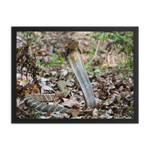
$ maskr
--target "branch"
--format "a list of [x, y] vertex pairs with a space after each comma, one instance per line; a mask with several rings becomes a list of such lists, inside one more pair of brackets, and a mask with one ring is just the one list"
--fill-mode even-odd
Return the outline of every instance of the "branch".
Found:
[[98, 41], [98, 46], [97, 44], [95, 55], [91, 60], [92, 62], [93, 60], [93, 59], [97, 57], [97, 54], [100, 41]]

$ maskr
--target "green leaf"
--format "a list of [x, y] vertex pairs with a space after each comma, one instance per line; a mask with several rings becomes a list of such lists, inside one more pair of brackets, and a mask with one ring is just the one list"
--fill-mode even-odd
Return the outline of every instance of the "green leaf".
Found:
[[89, 56], [89, 59], [92, 59], [93, 57], [94, 56]]
[[63, 61], [66, 60], [64, 58], [60, 57], [59, 59]]
[[88, 65], [92, 65], [93, 62], [87, 62]]
[[114, 33], [109, 34], [112, 36], [114, 36]]
[[93, 55], [93, 52], [90, 52], [87, 54], [92, 55]]
[[97, 73], [96, 75], [101, 76], [102, 74]]
[[103, 41], [103, 37], [102, 38], [101, 36], [100, 41]]
[[86, 67], [88, 65], [86, 61], [85, 64]]
[[129, 114], [132, 114], [131, 110], [130, 112], [129, 110]]
[[90, 74], [96, 74], [94, 72], [90, 72]]
[[32, 33], [31, 35], [32, 39], [34, 36]]
[[118, 98], [117, 100], [120, 102], [121, 102], [123, 101]]
[[91, 46], [87, 48], [91, 49], [94, 49], [96, 47], [93, 46]]

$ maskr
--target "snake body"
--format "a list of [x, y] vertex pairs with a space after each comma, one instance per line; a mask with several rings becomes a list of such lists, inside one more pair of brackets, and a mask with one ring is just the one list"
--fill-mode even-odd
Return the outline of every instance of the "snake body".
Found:
[[[62, 113], [66, 112], [67, 113], [72, 114], [73, 112], [73, 110], [65, 108], [60, 106], [50, 105], [42, 103], [43, 102], [48, 102], [53, 101], [56, 96], [56, 94], [41, 94], [43, 95], [35, 94], [29, 94], [31, 95], [27, 95], [26, 98], [26, 102], [27, 106], [28, 106], [35, 109], [39, 111], [46, 112], [54, 112], [58, 111]], [[69, 85], [67, 86], [71, 86], [73, 85], [69, 82], [62, 81], [58, 81], [57, 84], [57, 85], [59, 89], [64, 95], [65, 97], [67, 96], [69, 91], [68, 90], [66, 86]]]
[[[79, 45], [78, 41], [73, 40], [68, 44], [67, 57], [69, 63], [79, 83], [84, 94], [85, 99], [87, 107], [95, 108], [95, 100], [94, 95], [89, 79], [85, 70], [83, 61], [79, 47]], [[73, 114], [73, 110], [71, 109], [69, 109], [59, 106], [50, 105], [41, 103], [43, 101], [52, 101], [56, 96], [56, 94], [45, 94], [43, 95], [31, 94], [27, 96], [26, 97], [26, 103], [28, 106], [33, 108], [39, 111], [48, 112], [54, 112], [58, 111], [62, 113], [66, 112], [72, 115]], [[63, 81], [58, 81], [57, 85], [60, 91], [63, 93], [65, 97], [68, 95], [68, 90], [66, 86], [70, 84], [70, 83]]]

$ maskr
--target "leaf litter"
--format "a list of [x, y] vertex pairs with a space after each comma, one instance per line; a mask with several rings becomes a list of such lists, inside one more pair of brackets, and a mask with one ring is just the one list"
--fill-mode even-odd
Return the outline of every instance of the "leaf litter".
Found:
[[[106, 70], [105, 72], [101, 72], [99, 69], [95, 69], [95, 72], [100, 74], [99, 75], [87, 73], [93, 89], [96, 103], [96, 108], [94, 109], [85, 107], [85, 102], [83, 93], [77, 81], [75, 76], [72, 72], [72, 69], [67, 65], [64, 69], [60, 66], [55, 67], [44, 67], [34, 63], [35, 59], [35, 55], [31, 59], [30, 55], [32, 56], [32, 51], [28, 56], [25, 52], [24, 55], [20, 54], [17, 57], [17, 63], [22, 62], [17, 67], [18, 72], [16, 73], [17, 83], [17, 96], [16, 100], [17, 112], [16, 114], [18, 119], [30, 119], [28, 118], [37, 119], [71, 119], [130, 119], [134, 118], [134, 91], [133, 74], [131, 71], [129, 81], [128, 83], [128, 77], [123, 75], [125, 73], [117, 73], [112, 70]], [[56, 112], [52, 113], [48, 112], [47, 113], [41, 112], [37, 112], [36, 110], [28, 108], [25, 104], [25, 100], [24, 97], [32, 93], [47, 94], [45, 93], [51, 94], [56, 93], [58, 90], [57, 83], [59, 80], [63, 80], [74, 83], [74, 86], [68, 87], [69, 95], [65, 98], [58, 92], [59, 98], [62, 100], [58, 100], [51, 102], [47, 102], [47, 104], [52, 105], [58, 105], [74, 110], [75, 115], [73, 116], [66, 113], [62, 113]], [[42, 37], [41, 32], [37, 33], [39, 42], [40, 40], [41, 50], [40, 48], [41, 53], [38, 53], [37, 57], [39, 58], [39, 55], [45, 55], [52, 52], [58, 50], [58, 48], [48, 44], [50, 42], [46, 39], [45, 44], [44, 43], [44, 37]], [[17, 42], [17, 48], [32, 49], [36, 51], [37, 45], [28, 46], [26, 38], [22, 35], [18, 33]], [[84, 63], [87, 62], [88, 56], [86, 52], [81, 56], [83, 56]], [[88, 43], [81, 45], [81, 50], [85, 48]], [[46, 34], [49, 38], [54, 34], [52, 32]], [[64, 55], [65, 51], [61, 51], [61, 55]], [[67, 43], [70, 39], [61, 42]], [[55, 42], [55, 38], [53, 38], [51, 42]], [[63, 61], [63, 64], [67, 64], [67, 61]], [[30, 58], [32, 61], [26, 61]], [[39, 74], [40, 70], [43, 73]], [[52, 60], [50, 57], [47, 59]], [[46, 45], [46, 50], [44, 46]]]

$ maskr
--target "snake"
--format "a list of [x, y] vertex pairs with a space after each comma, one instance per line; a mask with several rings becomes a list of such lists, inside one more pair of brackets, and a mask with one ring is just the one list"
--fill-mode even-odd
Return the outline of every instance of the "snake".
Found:
[[[81, 88], [82, 89], [85, 100], [85, 102], [87, 109], [88, 107], [95, 108], [96, 106], [96, 101], [95, 103], [94, 93], [87, 74], [85, 70], [84, 64], [82, 56], [81, 51], [79, 48], [79, 43], [77, 40], [73, 40], [68, 43], [67, 55], [67, 60], [69, 63]], [[36, 110], [44, 112], [49, 112], [53, 113], [59, 111], [57, 112], [63, 113], [67, 113], [73, 115], [74, 110], [73, 109], [69, 109], [61, 106], [51, 105], [43, 103], [41, 102], [47, 102], [55, 100], [56, 94], [30, 94], [25, 97], [26, 101], [26, 105], [30, 107], [30, 108], [34, 108]], [[63, 93], [64, 97], [66, 97], [69, 93], [67, 86], [71, 86], [73, 85], [69, 82], [63, 81], [61, 80], [57, 82], [57, 85], [60, 91]]]

